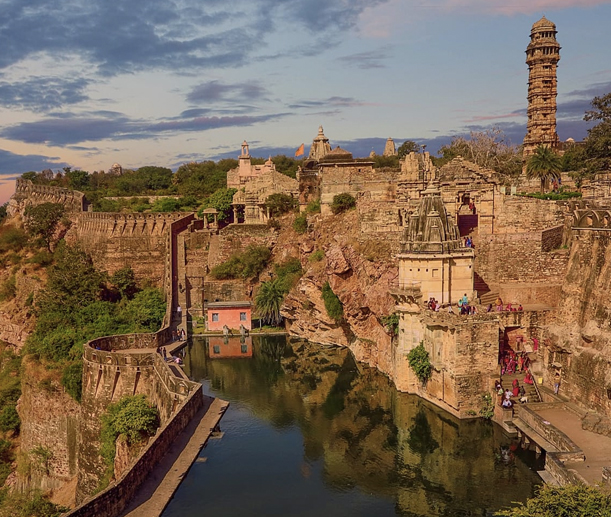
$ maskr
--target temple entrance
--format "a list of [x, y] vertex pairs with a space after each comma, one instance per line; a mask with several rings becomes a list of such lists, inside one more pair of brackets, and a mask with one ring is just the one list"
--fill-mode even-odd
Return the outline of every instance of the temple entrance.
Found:
[[466, 193], [459, 197], [460, 203], [457, 215], [457, 224], [461, 237], [471, 236], [474, 231], [478, 226], [478, 220], [477, 209], [474, 201], [468, 193]]

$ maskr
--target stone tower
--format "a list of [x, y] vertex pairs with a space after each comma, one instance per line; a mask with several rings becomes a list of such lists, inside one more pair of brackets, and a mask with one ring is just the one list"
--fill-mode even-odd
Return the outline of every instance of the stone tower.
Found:
[[397, 155], [395, 144], [392, 138], [389, 137], [386, 142], [384, 151], [383, 152], [383, 156], [393, 156]]
[[554, 23], [543, 17], [533, 25], [531, 31], [531, 40], [526, 51], [526, 62], [529, 68], [527, 126], [527, 133], [523, 141], [524, 149], [524, 157], [531, 156], [539, 145], [543, 145], [556, 148], [559, 141], [556, 131], [557, 64], [560, 59], [560, 46], [556, 40], [556, 27]]
[[318, 161], [331, 151], [331, 147], [328, 138], [324, 134], [322, 124], [318, 130], [318, 134], [316, 138], [314, 138], [309, 154], [309, 158], [314, 159]]

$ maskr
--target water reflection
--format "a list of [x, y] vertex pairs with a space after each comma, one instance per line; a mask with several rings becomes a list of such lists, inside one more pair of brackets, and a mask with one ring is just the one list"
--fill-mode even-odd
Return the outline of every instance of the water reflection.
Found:
[[255, 337], [250, 347], [252, 358], [222, 358], [205, 339], [193, 343], [186, 351], [186, 371], [194, 379], [204, 382], [206, 389], [232, 403], [221, 424], [225, 434], [222, 440], [210, 443], [202, 453], [208, 461], [194, 466], [163, 516], [187, 517], [212, 512], [217, 515], [331, 515], [482, 516], [531, 495], [540, 478], [525, 463], [535, 459], [504, 437], [497, 427], [478, 421], [460, 421], [416, 397], [398, 393], [387, 378], [375, 370], [356, 363], [347, 350], [298, 342], [287, 342], [284, 337]]

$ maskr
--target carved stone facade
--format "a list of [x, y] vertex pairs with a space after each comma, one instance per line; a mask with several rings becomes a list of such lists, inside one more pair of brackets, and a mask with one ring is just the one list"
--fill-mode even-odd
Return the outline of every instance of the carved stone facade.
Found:
[[386, 142], [384, 151], [383, 152], [383, 156], [393, 156], [397, 155], [395, 144], [393, 139], [389, 137]]
[[227, 188], [234, 188], [239, 189], [249, 182], [273, 171], [275, 171], [275, 165], [270, 158], [262, 165], [253, 165], [251, 162], [251, 156], [249, 152], [249, 146], [245, 140], [241, 147], [241, 153], [238, 159], [239, 166], [227, 172]]
[[544, 17], [532, 25], [531, 34], [531, 40], [526, 51], [526, 62], [529, 68], [528, 95], [528, 112], [527, 133], [523, 142], [524, 148], [523, 152], [525, 157], [533, 154], [536, 148], [540, 145], [557, 148], [559, 141], [556, 129], [557, 64], [560, 59], [560, 46], [556, 40], [556, 25]]

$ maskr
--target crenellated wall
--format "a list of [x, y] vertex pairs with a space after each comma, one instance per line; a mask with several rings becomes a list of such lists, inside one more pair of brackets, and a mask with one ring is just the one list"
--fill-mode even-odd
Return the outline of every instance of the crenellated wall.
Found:
[[148, 280], [160, 287], [164, 284], [164, 270], [168, 255], [166, 251], [172, 228], [179, 224], [181, 229], [186, 228], [193, 219], [195, 214], [175, 213], [148, 213], [144, 214], [102, 213], [85, 212], [79, 215], [76, 226], [76, 239], [91, 256], [95, 264], [111, 274], [119, 269], [128, 266], [132, 268], [138, 280]]
[[15, 193], [9, 201], [8, 210], [9, 215], [22, 214], [27, 206], [32, 205], [37, 205], [45, 203], [58, 203], [63, 204], [67, 212], [82, 212], [85, 208], [85, 197], [83, 193], [76, 191], [60, 187], [41, 185], [37, 185], [28, 180], [18, 178], [16, 181], [16, 188]]

